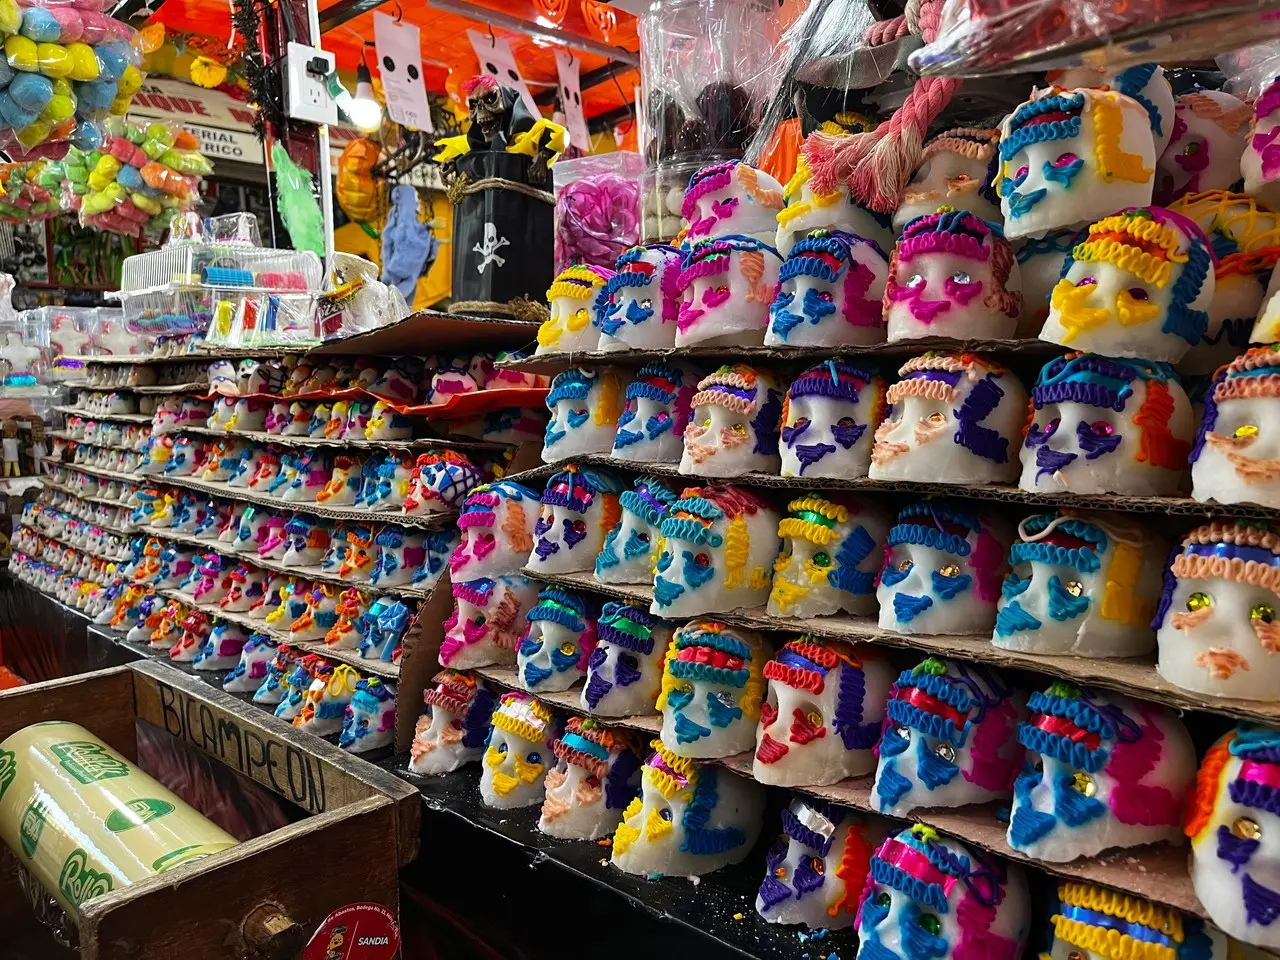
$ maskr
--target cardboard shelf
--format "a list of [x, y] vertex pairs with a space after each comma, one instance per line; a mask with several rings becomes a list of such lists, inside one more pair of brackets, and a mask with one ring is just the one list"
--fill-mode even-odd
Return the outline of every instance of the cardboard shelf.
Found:
[[151, 423], [153, 418], [151, 414], [131, 413], [103, 413], [84, 409], [69, 405], [59, 405], [52, 408], [56, 411], [68, 416], [76, 416], [84, 418], [131, 423]]
[[311, 355], [413, 355], [481, 349], [492, 350], [521, 348], [536, 340], [538, 323], [507, 319], [451, 314], [429, 309], [416, 312], [397, 322], [346, 338], [326, 342], [305, 352]]
[[210, 385], [207, 381], [199, 382], [186, 382], [173, 384], [140, 385], [118, 384], [96, 384], [86, 381], [71, 381], [64, 384], [67, 388], [79, 391], [111, 393], [134, 393], [142, 395], [158, 395], [181, 394], [198, 392], [203, 396], [209, 396]]
[[338, 449], [423, 451], [435, 448], [444, 448], [466, 450], [505, 451], [511, 449], [511, 445], [487, 441], [475, 440], [426, 437], [403, 440], [373, 440], [361, 439], [337, 440], [299, 436], [284, 436], [263, 431], [233, 430], [222, 430], [184, 426], [175, 431], [216, 438], [237, 437], [261, 443], [305, 448], [322, 447]]

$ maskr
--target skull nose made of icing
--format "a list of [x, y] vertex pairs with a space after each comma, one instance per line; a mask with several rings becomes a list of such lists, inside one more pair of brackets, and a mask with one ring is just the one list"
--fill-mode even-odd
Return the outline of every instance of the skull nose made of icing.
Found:
[[559, 736], [562, 726], [560, 718], [543, 703], [523, 692], [513, 691], [502, 696], [492, 715], [492, 724], [482, 763], [480, 790], [483, 804], [496, 809], [508, 809], [537, 805], [543, 802], [545, 776], [554, 759], [552, 745]]
[[839, 360], [828, 360], [806, 370], [792, 380], [783, 403], [780, 442], [781, 475], [785, 477], [836, 478], [854, 479], [866, 476], [870, 463], [874, 432], [882, 418], [886, 403], [884, 379], [871, 370]]
[[617, 369], [607, 367], [592, 370], [573, 368], [560, 373], [553, 379], [545, 404], [551, 415], [545, 431], [542, 459], [547, 463], [585, 454], [609, 454], [613, 447], [619, 419], [624, 409], [623, 380]]
[[594, 576], [600, 583], [651, 583], [661, 534], [660, 523], [667, 510], [678, 499], [665, 483], [653, 477], [639, 477], [631, 488], [619, 494], [620, 520], [608, 533], [603, 546], [596, 558]]
[[582, 691], [582, 708], [592, 714], [605, 717], [624, 717], [658, 712], [656, 700], [660, 692], [663, 669], [672, 633], [671, 626], [637, 606], [613, 601], [604, 604], [597, 625], [597, 643], [588, 660], [586, 682]]
[[956, 128], [942, 132], [925, 143], [920, 162], [903, 191], [901, 202], [893, 215], [893, 231], [900, 236], [904, 227], [915, 218], [935, 213], [941, 205], [968, 212], [990, 223], [1001, 223], [1000, 200], [995, 188], [998, 159], [997, 147], [1000, 134], [999, 129]]
[[571, 717], [566, 724], [564, 735], [552, 744], [555, 766], [545, 776], [545, 795], [538, 824], [540, 832], [563, 839], [594, 840], [612, 833], [621, 822], [624, 811], [639, 793], [643, 753], [638, 734], [608, 728], [593, 718]]
[[533, 529], [534, 545], [527, 561], [528, 568], [541, 573], [567, 573], [591, 571], [609, 531], [617, 524], [621, 514], [618, 497], [624, 488], [621, 478], [609, 472], [571, 465], [550, 478], [542, 494], [540, 510]]
[[691, 401], [693, 410], [683, 435], [683, 453], [679, 466], [680, 473], [716, 477], [734, 477], [751, 472], [776, 474], [779, 468], [778, 437], [783, 395], [772, 375], [745, 364], [723, 367], [701, 380]]
[[486, 681], [467, 671], [442, 670], [432, 678], [431, 685], [424, 693], [424, 709], [416, 724], [414, 739], [410, 747], [409, 770], [420, 775], [437, 775], [451, 772], [465, 764], [482, 758], [496, 700]]
[[545, 693], [566, 690], [585, 675], [588, 661], [596, 646], [597, 630], [595, 609], [580, 595], [554, 587], [547, 587], [539, 593], [537, 601], [526, 615], [526, 624], [517, 648], [517, 672], [523, 687], [533, 693]]
[[612, 457], [624, 460], [657, 463], [678, 463], [684, 450], [683, 437], [690, 419], [691, 403], [703, 374], [688, 365], [658, 361], [641, 367], [625, 389], [625, 407], [618, 420], [612, 451]]
[[575, 264], [558, 273], [546, 295], [550, 315], [538, 328], [536, 354], [555, 352], [569, 353], [595, 350], [598, 342], [598, 331], [591, 324], [596, 298], [614, 273], [611, 269], [585, 264]]
[[599, 332], [598, 349], [604, 352], [669, 348], [674, 346], [681, 297], [676, 286], [684, 255], [679, 248], [668, 244], [655, 243], [631, 248], [622, 253], [615, 265], [617, 271], [605, 283], [596, 299], [594, 323]]
[[449, 561], [451, 577], [458, 582], [487, 577], [516, 574], [524, 566], [534, 545], [533, 533], [539, 510], [539, 495], [524, 485], [508, 480], [503, 480], [474, 487], [463, 502], [458, 522], [461, 538]]
[[881, 304], [889, 268], [887, 255], [874, 241], [841, 231], [815, 230], [799, 242], [779, 268], [779, 284], [770, 306], [770, 320], [764, 341], [766, 345], [832, 347], [846, 345], [883, 342], [886, 329]]

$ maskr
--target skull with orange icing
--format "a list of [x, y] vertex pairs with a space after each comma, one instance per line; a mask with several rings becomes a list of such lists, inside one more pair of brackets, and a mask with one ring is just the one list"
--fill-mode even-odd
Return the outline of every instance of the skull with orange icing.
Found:
[[723, 367], [701, 380], [691, 402], [693, 411], [684, 432], [684, 450], [680, 465], [680, 473], [718, 477], [733, 477], [752, 472], [775, 474], [779, 471], [778, 438], [783, 396], [771, 375], [750, 366], [739, 364]]

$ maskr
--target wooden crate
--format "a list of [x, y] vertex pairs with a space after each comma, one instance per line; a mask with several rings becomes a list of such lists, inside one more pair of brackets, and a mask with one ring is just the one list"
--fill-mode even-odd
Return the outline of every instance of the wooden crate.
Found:
[[[394, 776], [164, 664], [142, 661], [125, 666], [0, 692], [0, 740], [35, 722], [57, 719], [81, 724], [129, 759], [137, 762], [136, 718], [146, 720], [304, 809], [309, 815], [298, 822], [87, 902], [82, 909], [79, 952], [83, 960], [133, 960], [162, 957], [281, 960], [292, 956], [331, 911], [354, 902], [379, 902], [398, 914], [398, 870], [418, 854], [421, 801], [417, 791]], [[0, 924], [16, 936], [34, 923], [9, 874], [0, 879]]]

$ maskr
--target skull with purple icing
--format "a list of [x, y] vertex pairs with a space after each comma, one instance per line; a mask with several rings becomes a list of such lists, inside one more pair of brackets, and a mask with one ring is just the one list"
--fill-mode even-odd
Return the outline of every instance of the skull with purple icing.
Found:
[[873, 241], [842, 231], [814, 230], [797, 243], [779, 269], [779, 285], [770, 307], [770, 322], [764, 338], [765, 345], [808, 346], [836, 346], [883, 342], [886, 329], [881, 304], [889, 268], [886, 253]]
[[418, 719], [410, 752], [409, 771], [421, 775], [438, 775], [451, 772], [466, 764], [481, 758], [490, 727], [495, 698], [486, 681], [469, 672], [442, 670], [432, 678], [430, 687], [424, 693], [425, 710]]
[[908, 222], [918, 217], [935, 213], [942, 205], [969, 212], [992, 224], [1000, 223], [999, 197], [995, 191], [995, 180], [998, 166], [997, 149], [1000, 133], [998, 129], [954, 128], [938, 134], [925, 143], [918, 166], [904, 190], [901, 201], [893, 216], [893, 229], [899, 236]]
[[223, 689], [228, 692], [249, 693], [255, 692], [266, 678], [269, 665], [275, 657], [280, 642], [267, 633], [254, 633], [247, 641], [241, 651], [240, 660], [236, 667], [223, 678]]
[[608, 533], [595, 562], [594, 578], [601, 583], [651, 583], [660, 535], [660, 525], [667, 508], [676, 501], [676, 496], [662, 481], [651, 477], [636, 478], [631, 489], [622, 491], [618, 498], [621, 511], [620, 521]]
[[538, 517], [539, 496], [529, 488], [510, 480], [500, 480], [474, 488], [463, 502], [458, 522], [461, 538], [448, 560], [452, 579], [462, 581], [517, 573], [525, 563], [534, 545], [533, 530]]
[[681, 473], [717, 477], [733, 477], [752, 472], [776, 474], [779, 468], [778, 435], [783, 397], [772, 375], [744, 364], [721, 367], [698, 383], [698, 391], [692, 398], [693, 411], [684, 433], [684, 449], [679, 468]]
[[609, 834], [621, 823], [624, 810], [639, 792], [642, 752], [636, 733], [610, 730], [592, 718], [571, 717], [567, 722], [564, 734], [551, 745], [556, 764], [545, 776], [545, 795], [537, 827], [542, 833], [563, 839], [594, 840]]
[[545, 463], [552, 463], [570, 457], [588, 454], [607, 454], [612, 450], [624, 404], [623, 393], [623, 380], [618, 370], [606, 367], [593, 369], [571, 368], [555, 376], [544, 402], [551, 415], [545, 431], [542, 458]]
[[606, 717], [623, 717], [657, 712], [656, 700], [660, 690], [664, 662], [671, 635], [671, 627], [638, 606], [613, 601], [604, 604], [597, 626], [597, 644], [588, 661], [586, 682], [582, 694], [582, 707], [593, 714]]
[[536, 694], [565, 691], [585, 675], [587, 664], [596, 644], [597, 633], [595, 608], [580, 595], [555, 587], [546, 587], [539, 594], [536, 602], [526, 615], [526, 624], [517, 648], [517, 672], [524, 688]]
[[596, 299], [594, 323], [599, 332], [597, 349], [606, 352], [674, 347], [680, 297], [676, 287], [683, 260], [681, 249], [668, 244], [654, 243], [630, 248], [622, 253], [616, 264], [616, 271], [605, 283]]
[[691, 240], [737, 234], [764, 240], [772, 239], [776, 229], [776, 216], [783, 206], [782, 185], [769, 174], [743, 162], [733, 160], [700, 169], [691, 176], [683, 201], [681, 213], [688, 225], [686, 233]]
[[854, 479], [866, 476], [870, 463], [874, 430], [881, 420], [885, 405], [885, 386], [883, 378], [868, 369], [838, 360], [828, 360], [806, 370], [792, 380], [783, 404], [780, 446], [781, 476], [788, 477], [832, 478]]
[[683, 451], [683, 436], [690, 418], [691, 404], [701, 374], [688, 365], [660, 360], [642, 366], [625, 389], [625, 407], [617, 422], [612, 454], [615, 458], [653, 463], [678, 463]]
[[675, 286], [681, 300], [676, 325], [675, 347], [761, 345], [770, 317], [769, 312], [777, 285], [781, 258], [771, 246], [750, 237], [730, 236], [699, 241], [687, 249]]
[[1253, 111], [1249, 105], [1229, 93], [1216, 90], [1186, 92], [1177, 98], [1171, 139], [1157, 161], [1154, 201], [1162, 207], [1183, 196], [1207, 190], [1228, 190], [1241, 178], [1241, 157], [1247, 146]]
[[550, 478], [541, 498], [541, 508], [533, 530], [535, 541], [527, 562], [528, 567], [538, 573], [571, 573], [591, 571], [608, 533], [617, 524], [621, 513], [618, 498], [624, 487], [620, 478], [610, 472], [570, 465]]

